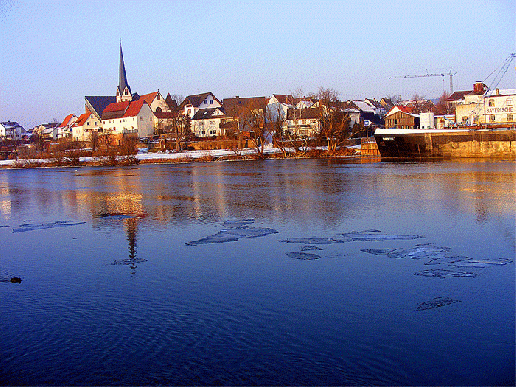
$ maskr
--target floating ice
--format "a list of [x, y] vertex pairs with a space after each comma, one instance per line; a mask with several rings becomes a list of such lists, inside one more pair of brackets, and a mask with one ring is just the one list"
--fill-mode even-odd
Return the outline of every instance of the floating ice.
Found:
[[421, 259], [437, 259], [446, 257], [446, 253], [450, 251], [450, 249], [446, 247], [438, 247], [428, 243], [426, 244], [417, 244], [414, 248], [408, 249], [382, 248], [384, 249], [361, 249], [361, 251], [369, 253], [375, 255], [385, 255], [391, 258], [402, 259], [400, 258]]
[[278, 233], [278, 231], [270, 228], [266, 228], [252, 227], [242, 226], [244, 227], [237, 227], [220, 231], [223, 233], [225, 233], [239, 237], [248, 238], [253, 238], [262, 237], [271, 234]]
[[319, 255], [311, 253], [299, 252], [289, 252], [285, 254], [291, 258], [302, 260], [316, 260], [321, 258]]
[[336, 242], [331, 238], [312, 237], [308, 237], [306, 238], [290, 238], [285, 240], [281, 240], [280, 242], [289, 243], [296, 243], [309, 245], [316, 244], [330, 244]]
[[314, 245], [306, 245], [301, 248], [301, 251], [306, 251], [319, 250], [323, 250], [319, 247]]
[[256, 220], [249, 218], [251, 219], [233, 220], [227, 220], [223, 222], [223, 227], [227, 228], [232, 227], [242, 227], [247, 226], [254, 223], [255, 221]]
[[229, 234], [227, 231], [221, 231], [213, 235], [202, 238], [196, 241], [191, 241], [186, 243], [186, 245], [191, 246], [195, 246], [204, 244], [215, 243], [222, 243], [234, 241], [238, 241], [239, 237], [236, 235]]
[[446, 269], [430, 269], [428, 270], [424, 270], [420, 272], [416, 272], [415, 275], [427, 277], [437, 278], [458, 277], [476, 277], [477, 273], [470, 272], [458, 271]]
[[368, 242], [373, 241], [378, 241], [405, 240], [412, 240], [422, 238], [424, 237], [420, 235], [400, 235], [392, 234], [394, 235], [384, 234], [378, 234], [381, 232], [378, 230], [364, 230], [366, 231], [358, 232], [355, 231], [348, 233], [339, 234], [345, 238], [342, 240], [335, 240], [339, 242], [356, 241], [364, 241]]
[[242, 220], [226, 221], [222, 224], [225, 228], [217, 233], [200, 239], [195, 241], [186, 242], [186, 245], [191, 246], [214, 243], [223, 243], [237, 241], [241, 238], [254, 238], [263, 237], [271, 234], [278, 233], [278, 231], [272, 228], [250, 227], [249, 225], [254, 223], [254, 219], [244, 219]]
[[448, 297], [436, 297], [430, 301], [426, 301], [419, 304], [416, 309], [418, 311], [424, 310], [433, 309], [448, 305], [459, 302], [462, 302], [459, 300], [455, 300]]
[[32, 231], [37, 230], [48, 229], [60, 227], [76, 226], [77, 225], [85, 224], [87, 222], [81, 222], [61, 221], [57, 221], [53, 222], [34, 224], [22, 224], [17, 228], [13, 228], [13, 233], [20, 232]]
[[464, 261], [457, 261], [453, 263], [453, 266], [460, 267], [469, 267], [484, 268], [488, 266], [495, 265], [501, 266], [513, 262], [513, 261], [509, 259], [505, 259], [501, 258], [503, 259], [493, 260], [476, 260], [472, 259]]

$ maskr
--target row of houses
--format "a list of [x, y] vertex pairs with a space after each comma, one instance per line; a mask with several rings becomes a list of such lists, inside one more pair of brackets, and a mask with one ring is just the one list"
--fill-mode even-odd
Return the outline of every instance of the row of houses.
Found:
[[446, 101], [448, 108], [454, 114], [437, 115], [430, 111], [416, 113], [412, 104], [394, 106], [385, 116], [385, 127], [403, 129], [440, 129], [462, 127], [486, 127], [490, 128], [516, 126], [516, 89], [494, 90], [488, 90], [486, 85], [481, 82], [475, 82], [472, 90], [458, 91], [449, 96]]

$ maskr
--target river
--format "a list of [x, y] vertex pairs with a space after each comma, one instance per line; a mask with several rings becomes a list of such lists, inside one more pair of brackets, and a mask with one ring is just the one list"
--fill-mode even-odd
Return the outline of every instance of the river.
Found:
[[[516, 163], [500, 161], [356, 164], [323, 160], [270, 160], [243, 162], [222, 162], [107, 168], [0, 170], [0, 385], [414, 385], [515, 385], [515, 267]], [[20, 277], [21, 283], [9, 282]]]

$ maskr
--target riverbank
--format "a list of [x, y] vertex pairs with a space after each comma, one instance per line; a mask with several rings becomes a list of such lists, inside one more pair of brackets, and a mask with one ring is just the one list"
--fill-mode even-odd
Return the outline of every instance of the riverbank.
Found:
[[[64, 157], [60, 158], [34, 159], [26, 159], [0, 160], [0, 168], [6, 169], [27, 168], [76, 167], [89, 166], [119, 166], [139, 164], [155, 164], [178, 163], [223, 161], [254, 160], [264, 158], [329, 158], [326, 148], [322, 147], [308, 149], [306, 152], [295, 152], [292, 150], [286, 157], [281, 149], [271, 146], [266, 146], [263, 152], [263, 156], [257, 153], [256, 148], [248, 148], [237, 150], [220, 149], [212, 150], [204, 150], [177, 152], [159, 152], [139, 153], [135, 155], [126, 156], [80, 157], [75, 159]], [[347, 157], [352, 158], [361, 156], [360, 146], [348, 146], [336, 155], [331, 155], [331, 157]]]

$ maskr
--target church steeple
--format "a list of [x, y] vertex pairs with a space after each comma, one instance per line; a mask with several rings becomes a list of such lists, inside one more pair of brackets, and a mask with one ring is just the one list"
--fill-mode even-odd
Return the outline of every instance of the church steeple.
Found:
[[119, 76], [119, 84], [117, 88], [117, 102], [126, 101], [132, 101], [132, 96], [130, 87], [127, 81], [125, 66], [123, 58], [123, 53], [121, 43], [120, 44], [120, 53]]

